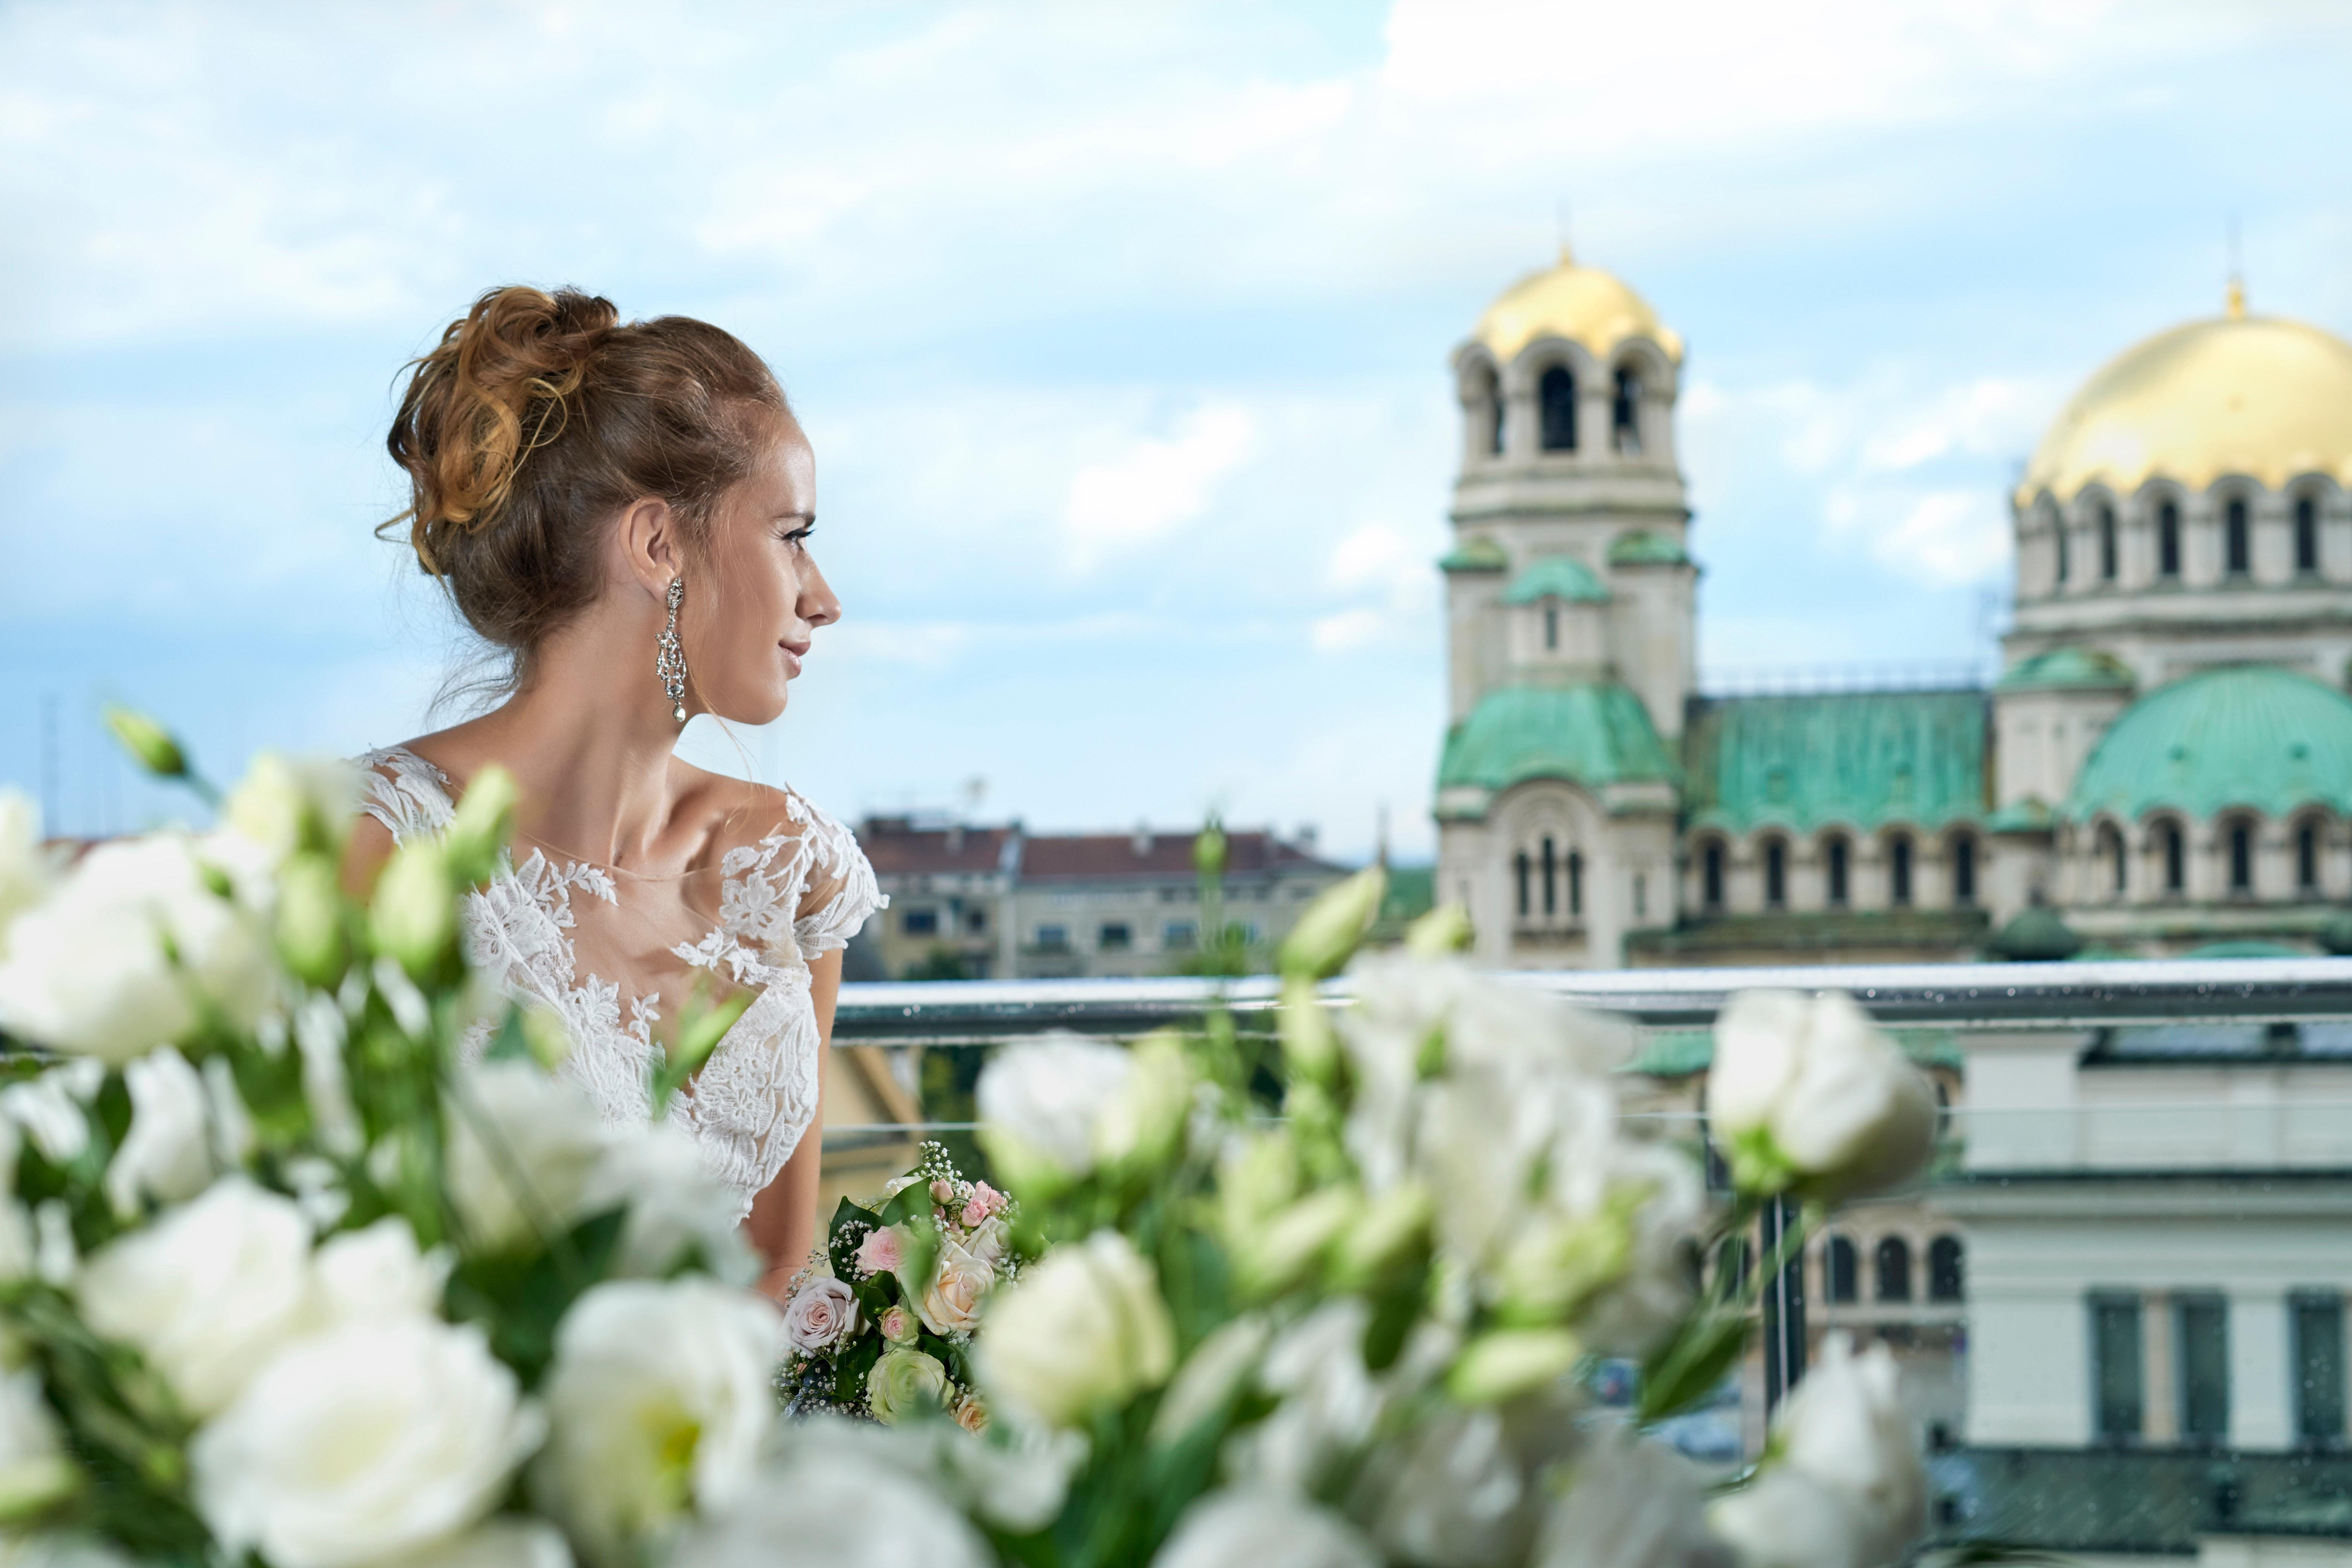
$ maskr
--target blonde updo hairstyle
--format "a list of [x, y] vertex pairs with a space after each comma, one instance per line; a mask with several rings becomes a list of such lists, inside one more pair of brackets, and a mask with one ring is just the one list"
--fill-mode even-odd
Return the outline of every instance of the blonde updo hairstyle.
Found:
[[598, 557], [603, 524], [628, 504], [651, 496], [667, 502], [680, 521], [689, 555], [705, 547], [718, 499], [750, 473], [790, 407], [775, 377], [756, 353], [723, 329], [676, 315], [625, 324], [609, 300], [570, 289], [505, 287], [485, 292], [429, 353], [414, 362], [386, 446], [410, 481], [410, 506], [378, 531], [403, 528], [423, 572], [439, 578], [472, 630], [512, 660], [503, 689], [527, 684], [536, 650], [602, 591]]

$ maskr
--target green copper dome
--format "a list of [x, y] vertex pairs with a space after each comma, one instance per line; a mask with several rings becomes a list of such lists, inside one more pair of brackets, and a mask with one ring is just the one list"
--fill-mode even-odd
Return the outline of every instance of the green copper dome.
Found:
[[1996, 689], [2001, 690], [2046, 689], [2130, 689], [2136, 683], [2128, 668], [2108, 654], [2090, 649], [2064, 646], [2021, 660], [2000, 677]]
[[1633, 531], [1619, 535], [1610, 545], [1606, 558], [1611, 565], [1670, 564], [1685, 564], [1689, 558], [1682, 546], [1665, 535], [1647, 531]]
[[2064, 816], [2079, 823], [2103, 812], [2131, 821], [2158, 808], [2174, 808], [2200, 820], [2231, 806], [2251, 807], [2274, 818], [2314, 801], [2352, 811], [2352, 699], [2310, 678], [2281, 668], [2249, 665], [2214, 668], [2162, 687], [2136, 701], [2115, 721], [2086, 762], [2064, 806]]
[[1438, 780], [1440, 790], [1468, 785], [1496, 794], [1533, 778], [1557, 778], [1592, 786], [1622, 782], [1674, 780], [1676, 769], [1639, 697], [1622, 685], [1592, 683], [1560, 687], [1517, 686], [1489, 692], [1446, 737]]
[[1538, 558], [1520, 572], [1511, 582], [1503, 598], [1506, 605], [1517, 605], [1538, 602], [1548, 596], [1570, 602], [1606, 602], [1612, 595], [1590, 569], [1572, 557], [1554, 555]]

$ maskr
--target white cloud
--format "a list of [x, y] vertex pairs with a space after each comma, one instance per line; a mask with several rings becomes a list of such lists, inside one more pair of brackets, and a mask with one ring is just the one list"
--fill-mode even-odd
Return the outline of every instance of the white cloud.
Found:
[[1117, 458], [1082, 468], [1070, 481], [1063, 518], [1075, 564], [1083, 571], [1106, 557], [1156, 540], [1178, 525], [1198, 517], [1208, 507], [1216, 484], [1239, 463], [1249, 448], [1254, 425], [1246, 411], [1228, 404], [1203, 407], [1188, 416], [1172, 437], [1139, 439]]
[[1359, 607], [1317, 617], [1310, 625], [1310, 644], [1318, 652], [1339, 653], [1363, 647], [1377, 642], [1388, 626], [1388, 618], [1376, 609]]

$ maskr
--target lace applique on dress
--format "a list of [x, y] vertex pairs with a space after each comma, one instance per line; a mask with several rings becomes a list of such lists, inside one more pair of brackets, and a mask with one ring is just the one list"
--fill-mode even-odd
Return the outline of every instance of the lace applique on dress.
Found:
[[[885, 904], [870, 866], [847, 828], [794, 794], [784, 792], [783, 809], [793, 826], [721, 857], [719, 923], [698, 942], [676, 944], [672, 956], [759, 993], [669, 1110], [669, 1120], [694, 1134], [712, 1173], [736, 1191], [743, 1207], [776, 1176], [815, 1119], [821, 1079], [820, 1045], [810, 992], [810, 960], [845, 945], [871, 914]], [[468, 958], [517, 999], [551, 1010], [565, 1021], [574, 1047], [562, 1070], [583, 1087], [609, 1123], [640, 1121], [649, 1113], [651, 1072], [660, 1049], [651, 1035], [664, 999], [657, 991], [623, 999], [617, 983], [576, 971], [574, 891], [618, 908], [619, 893], [608, 871], [584, 863], [555, 864], [536, 849], [519, 865], [505, 859], [489, 883], [467, 898]], [[446, 829], [454, 810], [446, 780], [423, 758], [398, 747], [362, 757], [370, 783], [362, 806], [399, 841]], [[488, 1035], [486, 1028], [466, 1043], [478, 1054]]]

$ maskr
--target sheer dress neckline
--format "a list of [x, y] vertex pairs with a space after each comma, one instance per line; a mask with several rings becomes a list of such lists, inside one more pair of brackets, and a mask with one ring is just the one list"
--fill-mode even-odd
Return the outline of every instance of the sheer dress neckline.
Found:
[[[677, 942], [667, 955], [757, 994], [669, 1110], [667, 1119], [694, 1136], [712, 1173], [734, 1190], [747, 1213], [751, 1197], [773, 1179], [814, 1121], [821, 1074], [809, 963], [823, 953], [845, 946], [872, 911], [887, 903], [852, 834], [794, 791], [779, 791], [783, 821], [758, 841], [728, 847], [719, 858], [718, 915], [698, 941]], [[508, 855], [488, 884], [467, 896], [468, 959], [515, 999], [561, 1016], [573, 1045], [562, 1071], [580, 1084], [609, 1123], [642, 1122], [650, 1115], [650, 1076], [662, 1049], [653, 1036], [664, 997], [652, 988], [624, 999], [619, 983], [580, 969], [574, 950], [575, 893], [619, 909], [621, 896], [610, 868], [532, 849], [519, 861]], [[455, 785], [433, 763], [404, 746], [362, 756], [370, 783], [362, 807], [398, 841], [445, 831], [455, 810]], [[464, 1054], [478, 1058], [489, 1035], [485, 1026], [466, 1041]], [[679, 876], [644, 880], [668, 883], [711, 873], [707, 866]]]

